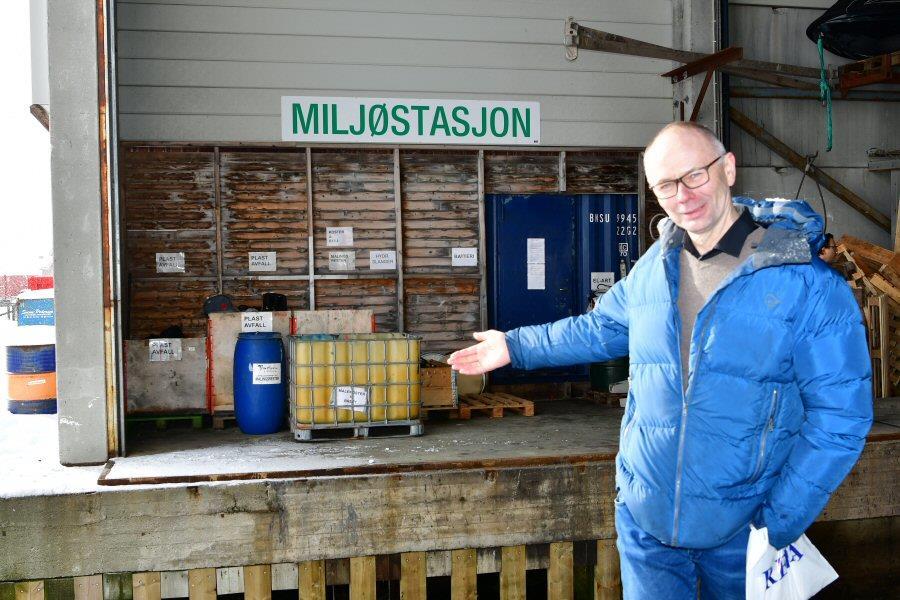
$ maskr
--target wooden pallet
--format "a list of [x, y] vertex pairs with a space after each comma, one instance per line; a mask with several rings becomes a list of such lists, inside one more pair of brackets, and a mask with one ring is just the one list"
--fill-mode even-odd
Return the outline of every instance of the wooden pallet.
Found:
[[232, 412], [220, 412], [212, 415], [212, 429], [221, 430], [231, 426], [236, 426], [236, 415]]
[[173, 422], [188, 422], [193, 429], [202, 429], [204, 416], [199, 414], [185, 414], [183, 415], [137, 415], [127, 416], [125, 420], [127, 427], [135, 427], [138, 423], [153, 422], [157, 431], [161, 431], [167, 429], [168, 425]]
[[584, 399], [591, 403], [603, 406], [620, 406], [620, 400], [628, 396], [626, 393], [619, 393], [603, 392], [595, 390], [588, 390], [585, 394]]
[[409, 422], [399, 423], [393, 422], [391, 423], [375, 423], [343, 427], [319, 427], [307, 429], [295, 429], [293, 436], [296, 441], [303, 442], [310, 442], [343, 439], [363, 439], [373, 437], [396, 437], [419, 436], [423, 435], [424, 431], [423, 425], [419, 422]]
[[471, 418], [473, 412], [487, 414], [492, 418], [503, 418], [505, 410], [511, 410], [525, 416], [534, 416], [534, 402], [505, 393], [484, 393], [480, 394], [460, 395], [458, 407], [435, 407], [423, 408], [423, 418], [427, 418], [430, 413], [446, 413], [448, 418], [452, 419], [467, 420]]

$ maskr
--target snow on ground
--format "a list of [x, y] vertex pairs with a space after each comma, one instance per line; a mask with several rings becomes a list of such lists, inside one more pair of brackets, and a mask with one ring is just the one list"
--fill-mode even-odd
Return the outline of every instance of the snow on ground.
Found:
[[97, 489], [96, 482], [102, 467], [64, 467], [59, 464], [57, 415], [15, 415], [8, 411], [6, 360], [6, 345], [11, 341], [20, 340], [23, 332], [18, 331], [14, 322], [0, 318], [0, 397], [2, 401], [0, 408], [0, 498], [28, 495], [76, 493]]

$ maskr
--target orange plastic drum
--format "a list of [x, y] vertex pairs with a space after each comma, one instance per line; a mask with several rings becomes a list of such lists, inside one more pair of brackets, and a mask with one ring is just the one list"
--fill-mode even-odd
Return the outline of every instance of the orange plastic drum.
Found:
[[8, 399], [15, 401], [44, 400], [56, 398], [56, 372], [50, 372], [48, 373], [22, 374], [8, 374]]

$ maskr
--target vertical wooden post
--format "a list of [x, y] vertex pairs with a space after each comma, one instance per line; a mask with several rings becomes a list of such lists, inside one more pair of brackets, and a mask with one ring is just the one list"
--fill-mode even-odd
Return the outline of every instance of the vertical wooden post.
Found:
[[159, 572], [144, 572], [142, 573], [135, 573], [132, 578], [133, 600], [161, 600], [161, 577]]
[[500, 592], [500, 600], [525, 600], [526, 568], [526, 550], [524, 545], [519, 546], [503, 547], [501, 551]]
[[486, 293], [487, 289], [486, 251], [485, 192], [485, 182], [484, 151], [479, 149], [477, 162], [478, 184], [478, 214], [479, 240], [478, 261], [480, 273], [479, 305], [480, 309], [480, 330], [486, 330], [488, 326]]
[[400, 600], [425, 600], [427, 584], [426, 556], [426, 552], [412, 552], [401, 554]]
[[326, 596], [325, 560], [304, 561], [298, 565], [298, 586], [299, 600], [325, 600]]
[[15, 584], [15, 600], [44, 600], [44, 580], [39, 580], [35, 581], [20, 582]]
[[404, 264], [403, 256], [402, 198], [400, 163], [400, 149], [395, 147], [393, 157], [394, 198], [395, 206], [395, 235], [397, 278], [397, 305], [398, 315], [397, 320], [398, 331], [405, 332]]
[[91, 575], [93, 576], [74, 577], [74, 596], [75, 600], [103, 600], [102, 579], [102, 575]]
[[594, 576], [594, 600], [616, 600], [622, 597], [622, 591], [619, 558], [615, 538], [603, 539], [597, 541], [597, 557]]
[[306, 147], [306, 154], [307, 199], [307, 225], [308, 247], [309, 299], [309, 310], [316, 310], [315, 295], [315, 264], [313, 198], [313, 182], [312, 159], [311, 147]]
[[244, 594], [245, 600], [270, 600], [272, 593], [272, 578], [270, 565], [243, 566]]
[[223, 294], [223, 245], [222, 222], [221, 182], [220, 181], [221, 172], [220, 157], [220, 150], [217, 145], [214, 149], [214, 197], [216, 228], [215, 234], [217, 279], [217, 289], [219, 294]]
[[550, 544], [549, 567], [547, 576], [548, 586], [548, 600], [573, 600], [574, 591], [573, 570], [573, 542], [556, 542]]
[[451, 551], [451, 600], [477, 600], [477, 554], [475, 549], [460, 549]]
[[363, 557], [354, 557], [350, 559], [350, 600], [376, 600], [376, 561], [374, 556], [365, 556]]
[[561, 193], [566, 192], [567, 188], [566, 173], [566, 151], [560, 151], [559, 154], [558, 177], [558, 191]]
[[216, 568], [204, 568], [202, 569], [193, 569], [188, 572], [189, 590], [189, 600], [216, 600]]

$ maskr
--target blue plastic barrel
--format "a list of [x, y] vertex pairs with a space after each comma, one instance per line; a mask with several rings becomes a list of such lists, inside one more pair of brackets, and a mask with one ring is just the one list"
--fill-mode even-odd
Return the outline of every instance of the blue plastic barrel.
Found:
[[57, 414], [57, 399], [53, 399], [29, 401], [20, 401], [8, 400], [8, 411], [13, 414]]
[[13, 374], [46, 373], [56, 371], [55, 354], [55, 345], [28, 346], [8, 346], [6, 360], [7, 372]]
[[283, 425], [285, 410], [284, 352], [280, 333], [241, 333], [235, 346], [233, 376], [236, 421], [242, 432], [252, 435], [270, 434], [278, 431]]

